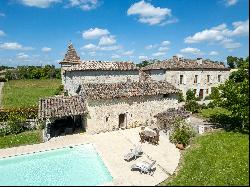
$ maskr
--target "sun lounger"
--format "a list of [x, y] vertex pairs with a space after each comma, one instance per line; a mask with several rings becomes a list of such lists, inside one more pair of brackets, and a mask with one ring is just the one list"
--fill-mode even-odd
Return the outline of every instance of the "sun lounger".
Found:
[[129, 161], [132, 159], [135, 159], [141, 156], [143, 152], [141, 146], [142, 145], [139, 145], [137, 146], [133, 149], [131, 149], [131, 152], [130, 152], [124, 156], [124, 160]]
[[141, 162], [139, 162], [135, 164], [134, 163], [131, 167], [131, 170], [140, 170], [140, 173], [144, 173], [148, 174], [152, 176], [153, 175], [156, 168], [153, 169], [154, 164], [155, 166], [156, 161], [154, 161], [151, 163], [149, 163], [145, 161]]

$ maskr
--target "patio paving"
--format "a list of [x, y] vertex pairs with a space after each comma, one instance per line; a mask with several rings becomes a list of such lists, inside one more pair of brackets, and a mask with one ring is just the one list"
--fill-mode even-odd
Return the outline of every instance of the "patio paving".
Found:
[[[141, 158], [128, 162], [123, 159], [124, 155], [128, 153], [133, 146], [140, 144], [139, 139], [139, 134], [140, 128], [129, 129], [116, 131], [92, 135], [86, 134], [78, 134], [63, 136], [51, 139], [50, 141], [44, 143], [10, 148], [4, 149], [0, 149], [0, 158], [22, 154], [53, 149], [73, 145], [88, 143], [93, 143], [113, 178], [112, 183], [102, 185], [119, 185], [123, 186], [128, 185], [130, 186], [135, 185], [140, 185], [147, 186], [156, 185], [168, 178], [169, 175], [173, 173], [178, 165], [180, 157], [180, 152], [174, 145], [169, 142], [168, 136], [161, 132], [160, 137], [159, 145], [154, 145], [147, 143], [142, 143], [142, 149], [144, 153]], [[142, 174], [138, 171], [131, 171], [130, 167], [133, 164], [140, 161], [145, 161], [152, 162], [152, 160], [156, 160], [156, 169], [154, 175], [152, 176], [146, 174]]]

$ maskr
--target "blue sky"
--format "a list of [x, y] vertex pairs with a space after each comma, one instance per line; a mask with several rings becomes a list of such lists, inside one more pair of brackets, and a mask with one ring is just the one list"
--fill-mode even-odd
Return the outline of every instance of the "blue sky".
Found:
[[66, 51], [69, 42], [71, 40], [82, 60], [132, 61], [138, 63], [144, 59], [166, 59], [170, 58], [174, 55], [182, 56], [185, 58], [194, 58], [201, 57], [207, 59], [216, 60], [225, 62], [227, 56], [231, 55], [241, 57], [245, 57], [249, 55], [249, 19], [248, 0], [127, 0], [0, 0], [0, 65], [7, 65], [11, 66], [22, 65], [39, 65], [52, 64], [58, 66], [58, 61], [62, 60]]

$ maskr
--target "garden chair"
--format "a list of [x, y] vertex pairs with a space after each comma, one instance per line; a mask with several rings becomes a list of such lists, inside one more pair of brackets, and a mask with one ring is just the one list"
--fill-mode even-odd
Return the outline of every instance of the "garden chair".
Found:
[[136, 146], [133, 150], [132, 148], [131, 151], [127, 154], [124, 156], [124, 160], [129, 161], [134, 158], [135, 159], [141, 156], [143, 153], [141, 146], [142, 145], [140, 145]]
[[144, 173], [148, 174], [152, 176], [153, 175], [156, 168], [153, 169], [154, 164], [155, 166], [156, 161], [154, 161], [151, 163], [149, 163], [145, 161], [141, 162], [139, 162], [135, 164], [134, 163], [131, 167], [131, 170], [140, 170], [141, 175], [143, 173]]

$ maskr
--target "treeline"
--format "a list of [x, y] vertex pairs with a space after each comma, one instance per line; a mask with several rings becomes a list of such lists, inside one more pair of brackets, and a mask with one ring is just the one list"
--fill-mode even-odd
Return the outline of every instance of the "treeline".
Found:
[[1, 65], [3, 66], [0, 66], [0, 71], [7, 69], [14, 69], [14, 67], [5, 66]]
[[5, 78], [8, 80], [28, 79], [61, 79], [61, 72], [60, 68], [55, 68], [55, 66], [53, 65], [45, 65], [44, 67], [40, 66], [17, 66], [17, 68], [12, 70], [7, 70], [5, 74]]

